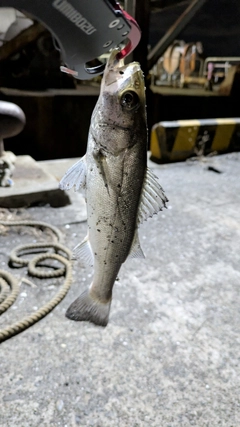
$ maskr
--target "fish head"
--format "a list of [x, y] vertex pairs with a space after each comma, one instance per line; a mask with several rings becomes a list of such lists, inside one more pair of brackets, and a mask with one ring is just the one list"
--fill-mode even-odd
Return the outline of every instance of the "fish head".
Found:
[[106, 66], [102, 81], [101, 90], [102, 101], [107, 112], [111, 111], [111, 115], [114, 120], [121, 125], [124, 124], [132, 124], [134, 117], [139, 110], [141, 110], [145, 113], [145, 107], [146, 103], [145, 96], [145, 86], [143, 74], [139, 62], [134, 62], [124, 65], [124, 59], [119, 60], [117, 59], [118, 49], [114, 49], [111, 53]]
[[134, 140], [132, 137], [133, 132], [138, 130], [147, 133], [146, 128], [146, 110], [145, 85], [143, 73], [138, 62], [133, 62], [125, 65], [123, 59], [117, 60], [118, 49], [114, 49], [111, 53], [106, 65], [101, 85], [101, 89], [93, 120], [98, 129], [98, 136], [107, 149], [117, 152], [134, 144]]

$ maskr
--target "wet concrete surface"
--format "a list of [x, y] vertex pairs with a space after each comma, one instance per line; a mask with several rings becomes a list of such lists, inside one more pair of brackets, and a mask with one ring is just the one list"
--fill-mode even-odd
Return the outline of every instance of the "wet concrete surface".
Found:
[[[48, 204], [54, 207], [66, 206], [70, 201], [67, 193], [63, 192], [59, 189], [59, 182], [51, 173], [50, 167], [47, 171], [41, 166], [42, 162], [36, 162], [31, 156], [25, 155], [21, 156], [17, 156], [14, 162], [14, 167], [12, 179], [13, 179], [13, 185], [8, 187], [1, 187], [0, 196], [0, 206], [6, 208], [12, 208], [43, 204]], [[15, 154], [7, 152], [6, 154], [15, 156], [13, 155]]]
[[[91, 282], [92, 267], [84, 268], [75, 261], [73, 265], [73, 284], [65, 299], [45, 318], [26, 331], [0, 345], [0, 427], [30, 426], [159, 427], [217, 426], [236, 427], [240, 426], [240, 311], [240, 261], [240, 153], [232, 153], [203, 161], [162, 165], [148, 163], [157, 175], [170, 201], [168, 209], [144, 223], [140, 230], [140, 237], [146, 260], [130, 259], [123, 265], [115, 285], [109, 325], [104, 329], [87, 323], [69, 321], [64, 315], [69, 305]], [[60, 208], [41, 206], [10, 211], [1, 209], [0, 219], [24, 219], [43, 220], [58, 227], [63, 233], [66, 246], [72, 249], [86, 235], [86, 212], [83, 196], [71, 192], [72, 205]], [[37, 288], [22, 284], [19, 299], [0, 319], [0, 329], [30, 312], [52, 297], [62, 279], [33, 280]], [[0, 249], [0, 267], [10, 271], [7, 265], [9, 251], [17, 244], [49, 239], [49, 234], [22, 228], [1, 228]], [[59, 178], [74, 160], [56, 162], [45, 162], [45, 167]], [[12, 271], [15, 275], [25, 276], [25, 268]], [[209, 170], [209, 166], [217, 169], [220, 173]]]

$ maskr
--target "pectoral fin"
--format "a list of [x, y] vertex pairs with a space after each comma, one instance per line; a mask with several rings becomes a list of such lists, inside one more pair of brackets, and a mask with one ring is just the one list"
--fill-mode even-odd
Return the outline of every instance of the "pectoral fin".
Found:
[[106, 169], [107, 171], [106, 164], [106, 159], [101, 150], [99, 150], [93, 153], [93, 157], [95, 161], [99, 167], [102, 178], [109, 195], [109, 191], [107, 179], [107, 174]]
[[164, 191], [161, 186], [158, 182], [156, 177], [147, 167], [146, 171], [142, 191], [141, 198], [138, 211], [138, 224], [142, 223], [142, 222], [160, 211], [165, 207], [168, 200], [164, 193]]
[[75, 191], [79, 190], [81, 188], [85, 188], [86, 186], [86, 172], [87, 168], [86, 163], [86, 156], [84, 156], [67, 171], [62, 179], [59, 184], [59, 188], [63, 190], [68, 190], [72, 188], [73, 187], [75, 187]]

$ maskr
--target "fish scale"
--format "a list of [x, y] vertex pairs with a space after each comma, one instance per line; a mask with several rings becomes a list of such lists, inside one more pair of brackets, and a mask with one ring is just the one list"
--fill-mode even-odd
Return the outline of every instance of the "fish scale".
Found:
[[105, 327], [108, 322], [111, 303], [113, 286], [122, 265], [128, 257], [144, 257], [138, 238], [138, 225], [166, 206], [167, 199], [162, 188], [155, 177], [147, 167], [147, 128], [144, 78], [139, 64], [135, 62], [126, 65], [121, 61], [116, 60], [117, 50], [113, 50], [107, 63], [102, 81], [99, 98], [93, 112], [91, 121], [86, 155], [72, 167], [67, 172], [61, 181], [60, 186], [63, 190], [75, 187], [75, 189], [84, 188], [86, 197], [88, 224], [88, 233], [85, 239], [74, 249], [74, 257], [94, 266], [94, 274], [92, 284], [68, 308], [66, 315], [69, 319], [82, 321], [86, 320]]

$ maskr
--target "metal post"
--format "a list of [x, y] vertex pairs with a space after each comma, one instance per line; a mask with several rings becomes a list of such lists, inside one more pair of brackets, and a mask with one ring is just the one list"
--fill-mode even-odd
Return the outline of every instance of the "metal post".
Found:
[[150, 70], [157, 61], [159, 57], [163, 55], [163, 54], [169, 46], [186, 26], [190, 21], [196, 13], [204, 4], [208, 0], [193, 0], [187, 8], [182, 14], [170, 28], [167, 32], [152, 50], [148, 53], [147, 60], [148, 70]]
[[125, 10], [132, 16], [135, 18], [142, 32], [141, 40], [136, 48], [126, 61], [126, 62], [137, 61], [141, 64], [141, 68], [146, 76], [148, 71], [147, 64], [148, 45], [149, 35], [149, 29], [150, 7], [150, 0], [125, 0], [124, 5]]
[[4, 144], [2, 139], [0, 139], [0, 157], [2, 157], [4, 152]]

